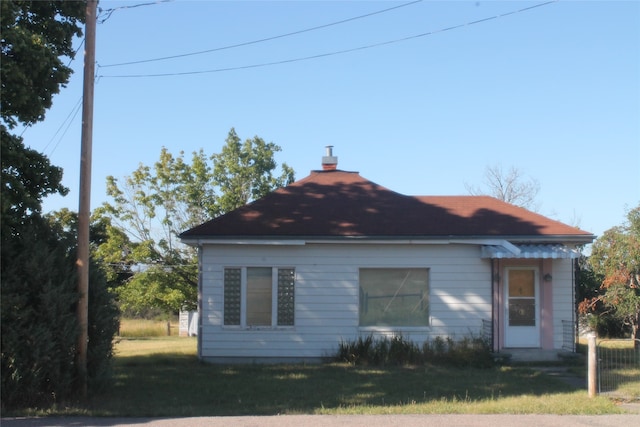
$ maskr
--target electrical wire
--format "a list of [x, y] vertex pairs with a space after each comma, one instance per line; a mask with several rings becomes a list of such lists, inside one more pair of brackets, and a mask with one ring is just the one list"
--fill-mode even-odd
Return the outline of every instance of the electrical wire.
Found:
[[444, 28], [436, 30], [387, 41], [352, 48], [302, 57], [270, 62], [240, 66], [194, 71], [148, 74], [99, 75], [100, 77], [111, 78], [132, 78], [163, 77], [193, 75], [214, 73], [229, 71], [234, 71], [278, 65], [304, 61], [355, 52], [403, 42], [424, 37], [431, 36], [436, 34], [459, 29], [465, 27], [490, 21], [521, 13], [558, 2], [560, 0], [552, 0], [546, 2], [500, 14]]
[[102, 24], [108, 20], [114, 12], [120, 10], [125, 9], [129, 9], [146, 6], [150, 6], [162, 3], [171, 2], [174, 0], [159, 0], [154, 2], [148, 3], [144, 3], [138, 4], [107, 9], [103, 9], [99, 8], [99, 15], [105, 14], [106, 16], [102, 18], [98, 17], [97, 23]]
[[[82, 103], [82, 97], [81, 97], [70, 114], [69, 115], [65, 121], [68, 120], [67, 125], [60, 137], [56, 143], [49, 154], [50, 157], [54, 153], [57, 148], [68, 131], [71, 125], [81, 109]], [[43, 150], [43, 153], [49, 145], [51, 141], [55, 138], [55, 135]], [[57, 134], [64, 125], [64, 121], [56, 133]], [[69, 116], [71, 116], [70, 120]]]
[[[71, 124], [79, 112], [82, 101], [82, 97], [81, 97], [69, 114], [42, 150], [43, 154], [56, 137], [71, 115], [73, 115], [63, 133], [49, 155], [53, 154], [68, 130]], [[173, 0], [159, 0], [152, 3], [146, 3], [117, 7], [118, 8], [103, 9], [99, 8], [99, 14], [106, 14], [106, 17], [100, 19], [100, 15], [96, 18], [98, 24], [102, 24], [109, 19], [114, 12], [118, 10], [125, 9], [135, 8], [143, 6], [148, 6], [175, 1]], [[84, 45], [86, 39], [83, 37], [79, 45], [75, 50], [73, 55], [69, 60], [66, 67], [70, 67], [77, 55]], [[32, 127], [35, 123], [28, 123], [22, 130], [20, 137], [22, 138], [28, 129]]]
[[[75, 59], [75, 57], [84, 44], [85, 42], [85, 38], [83, 38], [80, 43], [78, 47], [74, 52], [72, 57], [70, 58], [68, 64], [67, 62], [67, 67], [69, 68]], [[23, 137], [26, 131], [34, 125], [34, 123], [28, 123], [23, 129], [19, 137]], [[55, 135], [60, 131], [60, 127], [51, 139], [47, 144], [42, 151], [44, 152], [46, 149], [50, 144], [55, 137]], [[61, 126], [61, 128], [64, 124], [64, 121]]]
[[112, 64], [99, 66], [105, 68], [145, 63], [154, 62], [191, 56], [225, 50], [255, 44], [287, 37], [313, 31], [361, 19], [388, 12], [393, 10], [412, 5], [422, 2], [424, 0], [417, 0], [410, 2], [395, 6], [385, 9], [354, 17], [297, 31], [287, 33], [279, 35], [241, 43], [200, 51], [163, 57]]

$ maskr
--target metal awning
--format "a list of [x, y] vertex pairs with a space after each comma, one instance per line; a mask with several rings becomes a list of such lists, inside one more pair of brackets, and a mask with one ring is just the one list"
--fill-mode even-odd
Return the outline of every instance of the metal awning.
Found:
[[579, 252], [564, 245], [556, 244], [532, 244], [528, 245], [509, 245], [512, 247], [507, 247], [499, 245], [485, 245], [481, 247], [481, 258], [496, 258], [500, 259], [505, 258], [547, 259], [574, 259], [580, 256]]

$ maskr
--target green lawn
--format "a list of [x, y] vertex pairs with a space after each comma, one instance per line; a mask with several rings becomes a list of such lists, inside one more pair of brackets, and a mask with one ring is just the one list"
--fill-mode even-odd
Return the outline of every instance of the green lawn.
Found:
[[30, 411], [30, 415], [74, 414], [108, 416], [208, 416], [302, 414], [506, 413], [593, 414], [622, 413], [613, 401], [603, 397], [589, 399], [586, 390], [578, 390], [561, 381], [526, 367], [499, 367], [488, 369], [459, 369], [437, 366], [401, 367], [358, 367], [340, 363], [316, 365], [213, 365], [199, 362], [196, 356], [196, 338], [163, 337], [140, 339], [120, 339], [116, 346], [115, 383], [112, 389], [100, 395], [93, 396], [87, 404], [64, 406], [45, 411]]

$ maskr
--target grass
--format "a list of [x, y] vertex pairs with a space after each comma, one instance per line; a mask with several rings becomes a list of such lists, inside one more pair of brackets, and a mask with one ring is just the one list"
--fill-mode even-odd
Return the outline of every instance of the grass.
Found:
[[557, 379], [524, 366], [479, 369], [432, 366], [406, 367], [364, 367], [341, 363], [313, 365], [216, 365], [201, 363], [196, 357], [196, 338], [161, 337], [140, 339], [120, 339], [116, 345], [115, 384], [107, 393], [94, 396], [83, 404], [60, 406], [45, 411], [29, 410], [19, 415], [161, 416], [165, 417], [296, 414], [450, 414], [454, 413], [477, 414], [513, 413], [522, 414], [606, 414], [623, 413], [613, 401], [604, 397], [588, 398], [586, 390], [578, 390]]
[[[167, 336], [167, 320], [132, 319], [122, 319], [120, 325], [119, 332], [119, 336], [128, 338], [141, 337], [158, 337]], [[178, 336], [179, 332], [179, 325], [177, 318], [170, 321], [170, 335]]]

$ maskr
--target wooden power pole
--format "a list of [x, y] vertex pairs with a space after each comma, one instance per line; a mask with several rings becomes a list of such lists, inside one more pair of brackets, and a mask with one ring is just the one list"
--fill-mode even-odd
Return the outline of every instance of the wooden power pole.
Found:
[[95, 47], [97, 16], [97, 0], [87, 0], [86, 9], [84, 70], [83, 85], [83, 106], [82, 117], [79, 201], [78, 224], [78, 251], [76, 264], [78, 271], [78, 287], [79, 299], [77, 309], [77, 314], [80, 331], [78, 340], [77, 357], [76, 361], [79, 379], [80, 394], [85, 398], [87, 394], [87, 358], [88, 336], [89, 262], [89, 241], [91, 178], [93, 114], [95, 62]]

